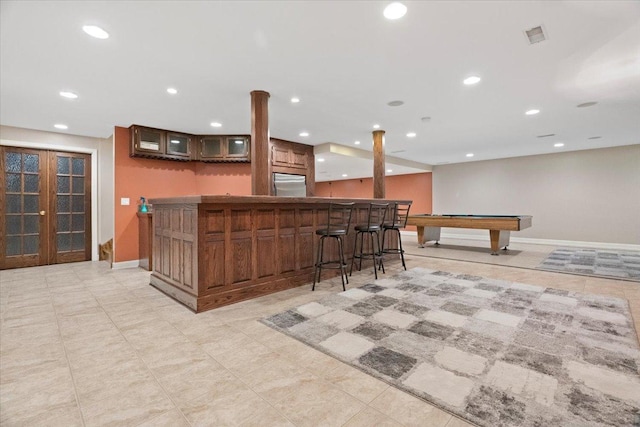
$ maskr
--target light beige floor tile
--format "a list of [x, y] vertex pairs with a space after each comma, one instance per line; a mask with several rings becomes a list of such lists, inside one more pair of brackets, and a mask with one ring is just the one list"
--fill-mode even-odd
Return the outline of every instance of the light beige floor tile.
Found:
[[179, 407], [189, 422], [193, 425], [239, 425], [250, 420], [254, 417], [269, 410], [270, 406], [254, 392], [239, 381], [234, 379], [223, 379], [217, 383], [217, 389], [208, 392], [186, 403], [180, 404]]
[[414, 426], [418, 427], [427, 425], [435, 427], [443, 427], [448, 423], [452, 416], [438, 408], [408, 394], [391, 387], [390, 387], [377, 398], [368, 405], [393, 419], [406, 426]]
[[120, 425], [136, 425], [174, 408], [173, 404], [155, 380], [148, 379], [141, 381], [130, 381], [124, 386], [122, 382], [112, 383], [106, 383], [102, 386], [110, 390], [95, 391], [92, 395], [87, 397], [79, 392], [78, 396], [83, 417], [87, 426]]
[[32, 408], [28, 403], [21, 407], [12, 407], [4, 406], [0, 412], [0, 425], [5, 426], [32, 426], [55, 427], [63, 426], [67, 427], [84, 426], [83, 421], [79, 410], [77, 404], [74, 402], [68, 404], [52, 406], [36, 409]]
[[348, 421], [343, 427], [401, 427], [402, 425], [394, 420], [384, 415], [378, 411], [370, 407], [365, 407], [364, 409]]
[[177, 404], [184, 404], [194, 399], [203, 394], [218, 390], [220, 381], [236, 381], [235, 377], [218, 363], [210, 358], [210, 359], [187, 362], [179, 366], [175, 366], [171, 371], [167, 370], [161, 374], [156, 374], [159, 382], [166, 391], [170, 398]]
[[154, 418], [149, 419], [142, 423], [136, 427], [191, 427], [183, 415], [178, 409], [174, 409], [159, 415]]
[[375, 378], [345, 364], [340, 364], [337, 368], [328, 372], [324, 377], [324, 379], [352, 396], [365, 403], [369, 403], [389, 387], [389, 385]]
[[341, 426], [364, 408], [364, 404], [326, 381], [318, 379], [301, 384], [291, 390], [286, 397], [273, 405], [277, 409], [296, 425], [301, 426]]

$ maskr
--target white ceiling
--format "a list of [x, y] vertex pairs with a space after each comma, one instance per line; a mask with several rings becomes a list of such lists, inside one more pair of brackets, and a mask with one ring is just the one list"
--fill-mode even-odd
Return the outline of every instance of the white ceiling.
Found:
[[[640, 143], [640, 1], [405, 1], [409, 13], [398, 21], [388, 21], [381, 14], [388, 1], [251, 1], [235, 2], [125, 1], [1, 1], [0, 124], [55, 132], [54, 123], [66, 123], [70, 134], [103, 137], [111, 136], [114, 126], [144, 125], [192, 133], [250, 133], [250, 90], [265, 90], [271, 94], [269, 108], [271, 136], [316, 145], [330, 143], [351, 146], [359, 139], [361, 148], [370, 151], [374, 122], [386, 131], [387, 155], [433, 165]], [[330, 171], [341, 175], [340, 163], [371, 176], [370, 160], [342, 160]], [[549, 39], [530, 46], [523, 30], [542, 25]], [[92, 39], [80, 29], [87, 24], [99, 25], [111, 34], [108, 40]], [[464, 86], [461, 81], [472, 74], [483, 78], [476, 86]], [[64, 89], [79, 94], [76, 100], [64, 99], [57, 94]], [[318, 180], [328, 180], [319, 173], [331, 167], [328, 160], [318, 171]], [[540, 115], [524, 116], [525, 110], [538, 107]], [[575, 105], [596, 100], [594, 107], [579, 108]], [[170, 85], [180, 91], [174, 97], [165, 92]], [[388, 101], [403, 100], [403, 106], [389, 107]], [[224, 127], [215, 130], [208, 124], [218, 120]], [[290, 97], [298, 96], [302, 102], [292, 105]], [[562, 149], [552, 147], [557, 141], [566, 144]], [[405, 137], [410, 131], [418, 133], [414, 139]], [[299, 137], [301, 130], [311, 133], [309, 137]], [[549, 133], [556, 137], [536, 138]]]

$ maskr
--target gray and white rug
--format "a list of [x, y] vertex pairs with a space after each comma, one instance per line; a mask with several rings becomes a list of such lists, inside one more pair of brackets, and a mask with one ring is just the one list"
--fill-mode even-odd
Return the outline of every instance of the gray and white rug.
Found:
[[626, 300], [490, 279], [474, 276], [415, 268], [397, 275], [296, 307], [262, 320], [265, 324], [391, 384], [482, 426], [640, 426], [640, 351]]
[[640, 281], [640, 251], [624, 251], [593, 249], [567, 248], [560, 248], [552, 252], [537, 268], [539, 269], [556, 271], [569, 273], [636, 281]]

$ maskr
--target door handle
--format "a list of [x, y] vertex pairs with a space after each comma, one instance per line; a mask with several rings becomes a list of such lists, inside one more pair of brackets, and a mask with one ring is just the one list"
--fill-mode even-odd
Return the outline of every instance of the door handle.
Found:
[[44, 216], [46, 212], [43, 210], [39, 212], [41, 216]]

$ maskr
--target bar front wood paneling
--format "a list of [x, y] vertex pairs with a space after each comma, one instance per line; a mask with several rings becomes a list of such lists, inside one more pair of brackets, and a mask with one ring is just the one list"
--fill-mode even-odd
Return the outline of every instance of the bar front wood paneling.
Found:
[[[352, 225], [366, 221], [366, 210], [369, 203], [382, 201], [370, 199], [296, 198], [265, 196], [189, 196], [172, 198], [151, 199], [154, 209], [154, 239], [151, 284], [197, 312], [204, 311], [312, 282], [317, 238], [315, 229], [324, 223], [328, 207], [331, 202], [355, 202]], [[351, 230], [345, 242], [345, 254], [350, 260], [355, 233]], [[337, 257], [337, 246], [325, 245], [326, 254]]]

